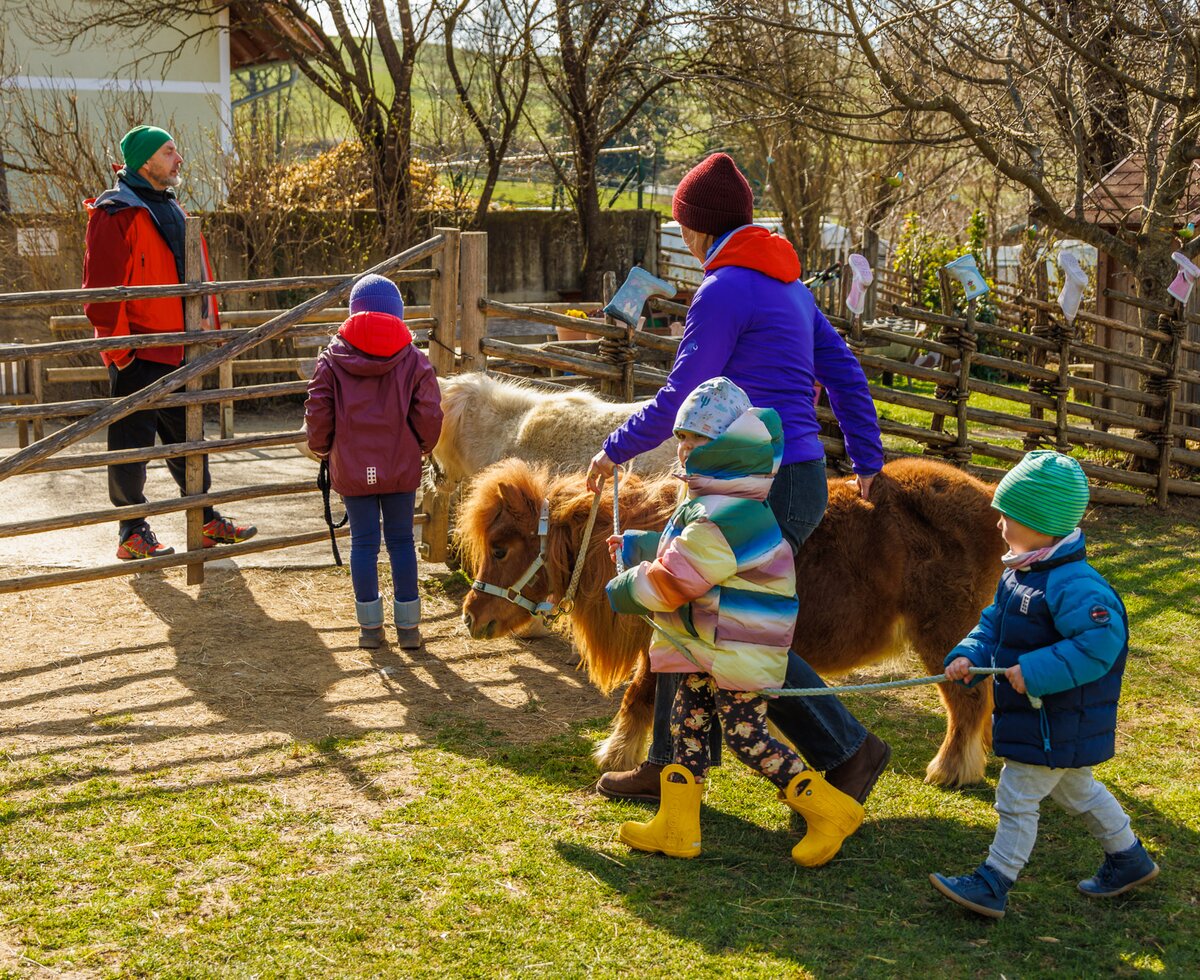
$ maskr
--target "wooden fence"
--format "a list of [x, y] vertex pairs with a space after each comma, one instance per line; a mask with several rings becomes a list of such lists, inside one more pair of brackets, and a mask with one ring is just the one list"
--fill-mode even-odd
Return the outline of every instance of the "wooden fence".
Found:
[[[829, 315], [871, 378], [905, 378], [908, 391], [870, 380], [890, 456], [908, 455], [915, 451], [944, 458], [994, 480], [1032, 448], [1049, 447], [1075, 454], [1092, 483], [1096, 502], [1128, 504], [1165, 503], [1171, 494], [1200, 497], [1200, 406], [1179, 399], [1180, 383], [1200, 383], [1200, 371], [1183, 368], [1181, 354], [1200, 351], [1200, 341], [1187, 338], [1188, 325], [1200, 325], [1200, 319], [1162, 307], [1156, 328], [1142, 328], [1121, 322], [1120, 329], [1138, 333], [1154, 345], [1153, 353], [1145, 356], [1109, 350], [1088, 340], [1089, 328], [1113, 323], [1083, 310], [1069, 327], [1056, 304], [1007, 292], [989, 297], [986, 320], [972, 301], [963, 316], [954, 314], [956, 286], [944, 278], [942, 313], [913, 306], [901, 278], [885, 274], [876, 288], [876, 310], [890, 312], [865, 325], [856, 317]], [[542, 308], [502, 303], [463, 293], [464, 326], [470, 309], [475, 325], [462, 333], [462, 367], [527, 375], [569, 371], [571, 380], [595, 380], [603, 392], [626, 401], [654, 392], [666, 379], [679, 339], [605, 319], [581, 320]], [[488, 336], [486, 321], [495, 317], [513, 317], [588, 334], [600, 341], [518, 344]], [[831, 409], [818, 407], [827, 452], [835, 459], [845, 456], [845, 446]], [[1139, 385], [1115, 385], [1093, 377], [1096, 365], [1116, 365], [1142, 379]], [[653, 300], [651, 311], [682, 318], [686, 304]], [[977, 403], [981, 395], [1007, 403], [985, 408]], [[841, 294], [826, 303], [826, 310], [842, 309]], [[932, 393], [911, 391], [912, 382], [924, 382]], [[920, 420], [892, 418], [894, 407]], [[1135, 406], [1133, 412], [1104, 405], [1101, 401]], [[446, 359], [446, 370], [457, 369], [453, 358]]]
[[[1004, 472], [994, 464], [1017, 462], [1030, 448], [1047, 447], [1075, 454], [1093, 484], [1093, 498], [1099, 502], [1145, 504], [1151, 496], [1164, 504], [1172, 493], [1200, 497], [1200, 451], [1193, 447], [1200, 438], [1200, 405], [1184, 403], [1177, 397], [1181, 382], [1200, 382], [1200, 373], [1182, 367], [1182, 353], [1200, 351], [1200, 342], [1188, 338], [1189, 327], [1200, 323], [1181, 309], [1156, 308], [1157, 326], [1147, 329], [1080, 310], [1073, 325], [1067, 325], [1057, 304], [1004, 289], [988, 298], [989, 318], [980, 318], [978, 302], [967, 303], [966, 315], [955, 315], [952, 284], [942, 278], [943, 312], [934, 312], [912, 306], [898, 280], [885, 277], [880, 289], [880, 307], [889, 307], [894, 317], [884, 327], [831, 316], [870, 373], [884, 371], [935, 384], [934, 397], [871, 384], [872, 395], [881, 406], [896, 406], [928, 413], [928, 424], [919, 426], [881, 417], [882, 432], [919, 445], [923, 452], [966, 464], [994, 479]], [[1151, 341], [1151, 355], [1137, 355], [1108, 349], [1086, 339], [1096, 326], [1117, 327]], [[1121, 386], [1096, 379], [1097, 366], [1118, 365], [1141, 383]], [[971, 405], [971, 395], [987, 395], [1013, 404], [996, 410]], [[909, 357], [879, 356], [871, 350], [882, 343], [911, 350]], [[917, 328], [904, 332], [893, 328], [897, 321]], [[1129, 404], [1133, 410], [1121, 410], [1105, 404]], [[1126, 296], [1126, 302], [1145, 306], [1145, 301]], [[820, 410], [823, 421], [832, 422], [831, 412]], [[953, 419], [953, 431], [946, 431], [946, 420]]]
[[[203, 440], [203, 405], [231, 406], [241, 400], [304, 393], [304, 381], [236, 387], [233, 383], [235, 357], [271, 340], [311, 329], [363, 274], [238, 282], [202, 282], [198, 219], [188, 219], [185, 284], [172, 286], [126, 287], [0, 295], [0, 307], [27, 308], [59, 304], [171, 296], [184, 297], [185, 331], [173, 334], [65, 340], [0, 348], [0, 364], [36, 365], [32, 378], [59, 380], [42, 365], [56, 357], [97, 355], [100, 351], [182, 344], [188, 352], [183, 366], [156, 382], [125, 397], [45, 403], [37, 391], [36, 401], [0, 407], [0, 421], [33, 423], [36, 442], [0, 460], [0, 483], [27, 474], [178, 457], [186, 458], [185, 494], [180, 498], [123, 508], [104, 508], [0, 525], [0, 537], [10, 537], [111, 522], [126, 517], [145, 516], [184, 511], [188, 518], [187, 551], [176, 555], [0, 580], [0, 593], [22, 591], [187, 565], [189, 585], [202, 582], [205, 561], [303, 545], [326, 539], [325, 530], [253, 540], [206, 551], [202, 546], [202, 509], [235, 501], [316, 492], [311, 480], [243, 487], [202, 493], [202, 456], [232, 451], [295, 444], [304, 437], [302, 431], [237, 437], [232, 434], [232, 415], [220, 439]], [[449, 229], [366, 270], [401, 281], [430, 280], [433, 315], [410, 320], [410, 326], [427, 328], [432, 342], [445, 333], [453, 344], [458, 291], [457, 230]], [[185, 406], [187, 435], [185, 443], [134, 450], [59, 455], [62, 450], [134, 411], [169, 406]], [[210, 331], [200, 329], [202, 303], [209, 294], [326, 287], [319, 295], [253, 326]], [[420, 514], [417, 522], [434, 525], [425, 547], [431, 560], [444, 560], [447, 540], [444, 516]], [[76, 419], [48, 437], [41, 430], [47, 417]], [[217, 373], [219, 388], [203, 390], [203, 376]], [[411, 268], [428, 257], [431, 268]]]
[[[889, 312], [869, 323], [831, 313], [841, 309], [840, 291], [825, 307], [868, 373], [889, 457], [920, 452], [939, 456], [993, 479], [1037, 445], [1074, 452], [1092, 482], [1095, 501], [1126, 504], [1165, 503], [1171, 494], [1200, 497], [1200, 406], [1180, 399], [1180, 384], [1200, 384], [1200, 371], [1182, 367], [1184, 354], [1200, 354], [1200, 341], [1187, 336], [1200, 317], [1122, 297], [1159, 317], [1154, 327], [1118, 324], [1147, 341], [1145, 355], [1111, 350], [1089, 341], [1090, 329], [1114, 324], [1082, 310], [1071, 328], [1048, 300], [1005, 292], [989, 298], [986, 320], [974, 301], [956, 315], [951, 282], [943, 282], [944, 309], [939, 313], [911, 305], [903, 281], [885, 274], [877, 285], [876, 310]], [[184, 296], [187, 328], [183, 333], [110, 339], [70, 339], [0, 348], [0, 364], [22, 367], [36, 390], [17, 404], [0, 406], [0, 420], [33, 425], [36, 442], [0, 461], [0, 482], [24, 474], [185, 455], [193, 464], [185, 497], [126, 509], [108, 508], [0, 525], [0, 538], [180, 511], [189, 513], [188, 550], [181, 555], [0, 580], [0, 593], [65, 584], [187, 564], [190, 582], [202, 578], [204, 560], [308, 544], [325, 538], [326, 531], [259, 539], [207, 552], [201, 548], [199, 518], [205, 505], [315, 491], [310, 481], [242, 487], [200, 494], [201, 455], [296, 443], [302, 432], [237, 437], [233, 432], [232, 406], [239, 401], [304, 393], [304, 380], [238, 386], [235, 379], [263, 372], [292, 372], [303, 366], [304, 357], [235, 359], [284, 336], [319, 346], [344, 312], [333, 305], [348, 292], [356, 276], [204, 284], [194, 267], [185, 285], [0, 295], [0, 307], [29, 307], [153, 296]], [[430, 280], [430, 305], [411, 311], [410, 327], [428, 330], [428, 354], [440, 376], [478, 369], [567, 384], [594, 383], [610, 397], [626, 401], [652, 394], [665, 381], [679, 343], [664, 325], [687, 314], [687, 303], [654, 299], [650, 326], [632, 327], [608, 318], [569, 316], [565, 304], [517, 305], [487, 297], [487, 235], [440, 228], [434, 237], [370, 269], [403, 281]], [[95, 368], [54, 368], [53, 359], [163, 343], [185, 344], [190, 354], [180, 370], [125, 398], [45, 402], [45, 386], [94, 376]], [[191, 424], [186, 443], [143, 450], [56, 456], [59, 451], [134, 410], [186, 406]], [[323, 293], [289, 310], [228, 312], [219, 333], [197, 329], [203, 295], [327, 286]], [[423, 502], [423, 556], [439, 562], [448, 555], [449, 495], [428, 493]], [[589, 340], [550, 340], [547, 332], [501, 338], [488, 322], [512, 318], [588, 336]], [[826, 450], [835, 461], [846, 454], [832, 411], [818, 407]], [[204, 404], [222, 405], [221, 438], [204, 442], [200, 422]], [[1117, 365], [1141, 383], [1116, 385], [1095, 378], [1096, 365]], [[76, 420], [47, 438], [41, 426], [50, 417]], [[55, 318], [59, 332], [82, 326], [82, 317]], [[905, 391], [874, 379], [879, 376], [905, 379]], [[206, 373], [220, 378], [216, 389], [200, 388]], [[611, 274], [605, 284], [606, 299], [616, 287]], [[985, 396], [1001, 402], [985, 408], [977, 400]], [[411, 268], [428, 257], [431, 268]]]

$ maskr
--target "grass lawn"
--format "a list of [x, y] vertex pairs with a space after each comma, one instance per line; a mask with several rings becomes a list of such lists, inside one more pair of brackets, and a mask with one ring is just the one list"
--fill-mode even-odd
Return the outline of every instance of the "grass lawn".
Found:
[[[548, 182], [513, 180], [497, 181], [492, 204], [516, 207], [551, 207], [553, 200], [553, 184]], [[621, 210], [637, 208], [636, 184], [629, 189], [623, 191], [613, 200], [615, 188], [600, 188], [601, 209], [612, 209]], [[662, 194], [655, 196], [646, 191], [643, 195], [643, 208], [657, 210], [665, 220], [671, 220], [671, 202], [669, 197]], [[573, 213], [570, 202], [560, 198], [559, 206]]]
[[[415, 699], [444, 694], [407, 731], [367, 722], [384, 697], [350, 690], [313, 725], [288, 727], [287, 718], [329, 702], [351, 675], [375, 684], [381, 671], [354, 648], [347, 624], [323, 612], [348, 588], [343, 571], [315, 571], [246, 581], [250, 599], [264, 605], [264, 589], [290, 590], [304, 609], [305, 632], [280, 632], [281, 675], [260, 673], [262, 662], [236, 641], [216, 640], [180, 606], [159, 611], [154, 634], [141, 623], [160, 586], [117, 583], [3, 598], [4, 649], [45, 651], [5, 669], [0, 736], [0, 975], [207, 977], [998, 977], [1195, 976], [1200, 959], [1200, 537], [1194, 533], [1200, 509], [1186, 504], [1168, 510], [1105, 509], [1087, 522], [1093, 560], [1123, 594], [1133, 623], [1116, 758], [1098, 768], [1164, 870], [1153, 885], [1110, 902], [1088, 901], [1074, 888], [1101, 860], [1082, 823], [1047, 803], [1032, 864], [1011, 895], [1007, 919], [990, 924], [950, 906], [927, 884], [928, 871], [967, 872], [983, 858], [994, 828], [995, 759], [982, 786], [951, 792], [921, 782], [943, 731], [943, 716], [932, 687], [854, 699], [852, 710], [894, 745], [894, 758], [869, 803], [867, 822], [834, 862], [820, 870], [799, 869], [787, 857], [799, 829], [765, 783], [732, 760], [713, 776], [703, 812], [704, 854], [690, 863], [630, 852], [615, 839], [619, 822], [647, 814], [641, 806], [608, 802], [588, 789], [597, 774], [588, 754], [608, 723], [597, 702], [550, 734], [538, 734], [556, 699], [551, 685], [578, 684], [570, 669], [524, 668], [515, 675], [529, 696], [502, 712], [488, 683], [449, 685], [450, 669], [467, 670], [485, 656], [465, 640], [424, 660], [393, 657], [386, 708], [412, 710]], [[153, 712], [178, 701], [172, 685], [186, 665], [188, 685], [207, 703], [186, 702], [178, 725], [155, 724]], [[89, 626], [109, 615], [127, 617], [127, 639], [111, 647], [90, 642]], [[301, 791], [302, 776], [344, 782], [345, 808]], [[51, 725], [46, 714], [68, 696], [93, 707]], [[255, 750], [233, 752], [227, 740], [232, 729], [262, 733]], [[323, 687], [314, 681], [328, 652], [343, 668]], [[133, 656], [166, 658], [169, 669], [132, 671]], [[222, 668], [235, 688], [220, 698], [205, 692]], [[78, 608], [103, 600], [127, 605], [94, 609], [86, 622]], [[263, 644], [259, 623], [247, 623], [242, 639]], [[174, 751], [175, 765], [152, 761]]]

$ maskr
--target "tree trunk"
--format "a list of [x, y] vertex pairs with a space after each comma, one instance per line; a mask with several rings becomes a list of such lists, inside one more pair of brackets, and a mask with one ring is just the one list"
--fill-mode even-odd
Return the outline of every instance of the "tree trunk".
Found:
[[9, 213], [11, 209], [7, 178], [7, 168], [2, 149], [0, 152], [0, 213]]
[[368, 146], [372, 169], [372, 188], [387, 254], [396, 254], [410, 244], [413, 225], [410, 166], [411, 156], [410, 128], [406, 119], [362, 135]]
[[477, 201], [477, 206], [471, 222], [471, 228], [482, 230], [499, 175], [499, 164], [493, 165], [489, 163], [488, 171], [485, 177], [484, 184]]
[[603, 274], [607, 271], [617, 271], [604, 268], [609, 262], [607, 242], [602, 228], [597, 169], [597, 157], [594, 149], [581, 138], [579, 151], [576, 156], [577, 180], [576, 212], [579, 220], [579, 233], [582, 250], [580, 276], [580, 286], [586, 299], [598, 299], [601, 295]]

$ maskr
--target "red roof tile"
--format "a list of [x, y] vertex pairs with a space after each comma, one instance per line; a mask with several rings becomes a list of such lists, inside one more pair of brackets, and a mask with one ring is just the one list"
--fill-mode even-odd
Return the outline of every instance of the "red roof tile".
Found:
[[[1084, 221], [1111, 226], [1139, 226], [1142, 218], [1145, 177], [1145, 156], [1135, 153], [1128, 156], [1114, 167], [1103, 179], [1086, 193], [1084, 199]], [[1181, 224], [1195, 219], [1200, 211], [1200, 160], [1193, 164], [1186, 193], [1174, 220]]]

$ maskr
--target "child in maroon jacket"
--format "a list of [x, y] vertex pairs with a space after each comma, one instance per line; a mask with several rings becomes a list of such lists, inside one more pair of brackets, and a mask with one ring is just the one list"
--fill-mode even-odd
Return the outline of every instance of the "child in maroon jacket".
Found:
[[414, 496], [421, 480], [422, 456], [433, 450], [443, 424], [439, 389], [433, 368], [425, 354], [413, 346], [411, 335], [403, 319], [403, 303], [396, 285], [382, 276], [370, 275], [358, 280], [349, 297], [350, 316], [318, 358], [305, 407], [308, 446], [317, 456], [329, 459], [332, 488], [344, 497], [351, 533], [350, 567], [360, 628], [359, 647], [375, 650], [383, 641], [383, 601], [379, 591], [377, 562], [380, 548], [380, 517], [393, 574], [395, 624], [401, 649], [419, 648], [420, 607], [413, 533]]

